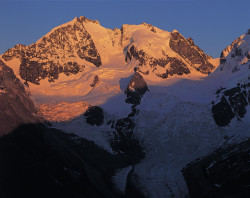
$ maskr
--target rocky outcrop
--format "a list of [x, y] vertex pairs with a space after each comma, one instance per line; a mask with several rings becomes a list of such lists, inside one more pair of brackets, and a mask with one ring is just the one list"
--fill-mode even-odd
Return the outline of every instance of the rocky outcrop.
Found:
[[[39, 198], [50, 197], [71, 198], [117, 198], [128, 197], [127, 192], [123, 195], [116, 190], [111, 180], [116, 171], [139, 162], [138, 159], [132, 159], [121, 153], [114, 155], [98, 147], [92, 142], [79, 137], [73, 134], [67, 134], [57, 130], [48, 128], [43, 125], [22, 125], [10, 134], [0, 139], [0, 194], [5, 198], [21, 197], [32, 198], [34, 197]], [[129, 188], [133, 188], [134, 183], [130, 183]]]
[[96, 125], [98, 126], [102, 125], [104, 120], [104, 116], [103, 109], [97, 106], [92, 106], [87, 109], [87, 110], [84, 114], [85, 118], [87, 123], [91, 125]]
[[249, 67], [250, 53], [249, 44], [248, 44], [250, 36], [249, 37], [248, 31], [247, 33], [239, 37], [234, 41], [226, 48], [221, 52], [220, 59], [220, 66], [218, 67], [220, 71], [226, 70], [230, 69], [233, 73], [238, 71], [242, 68], [247, 67]]
[[126, 102], [131, 104], [136, 105], [140, 104], [141, 99], [145, 93], [148, 89], [147, 84], [141, 75], [137, 72], [135, 72], [135, 73], [131, 79], [125, 91], [125, 93], [127, 96]]
[[221, 52], [220, 59], [220, 64], [226, 63], [226, 58], [228, 55], [236, 46], [239, 42], [244, 36], [245, 35], [243, 35], [239, 37], [235, 40], [226, 48]]
[[62, 66], [61, 64], [50, 61], [44, 63], [40, 63], [37, 61], [30, 61], [29, 59], [23, 58], [21, 62], [20, 67], [19, 73], [21, 78], [28, 84], [28, 82], [39, 85], [40, 84], [40, 80], [43, 79], [48, 78], [49, 83], [50, 82], [54, 82], [57, 78], [58, 79], [60, 73], [63, 73], [68, 76], [71, 74], [76, 74], [81, 71], [83, 71], [84, 67], [83, 65], [81, 66], [76, 62], [70, 62], [64, 63]]
[[217, 100], [212, 103], [213, 104], [212, 109], [213, 116], [217, 125], [224, 127], [230, 123], [232, 119], [236, 117], [239, 121], [243, 118], [247, 111], [246, 112], [246, 108], [250, 103], [250, 85], [249, 83], [247, 84], [238, 84], [237, 87], [229, 89], [221, 88], [221, 89], [217, 91]]
[[189, 192], [191, 198], [219, 198], [223, 197], [227, 198], [231, 198], [248, 197], [250, 193], [250, 154], [249, 156], [250, 148], [250, 139], [245, 141], [238, 144], [225, 145], [217, 149], [212, 153], [203, 159], [199, 159], [191, 164], [184, 168], [183, 174], [188, 186]]
[[140, 24], [148, 28], [151, 32], [156, 33], [156, 31], [155, 27], [150, 24], [146, 23], [142, 23]]
[[12, 69], [7, 66], [0, 60], [0, 125], [1, 127], [0, 132], [0, 136], [9, 133], [19, 125], [25, 123], [32, 123], [39, 122], [35, 115], [36, 114], [36, 110], [32, 100], [26, 92], [24, 87], [20, 81], [15, 76]]
[[2, 56], [5, 61], [10, 61], [14, 58], [18, 58], [21, 62], [20, 70], [20, 74], [21, 78], [29, 82], [33, 83], [38, 84], [41, 79], [48, 78], [49, 81], [53, 81], [58, 78], [59, 73], [65, 73], [66, 75], [75, 74], [83, 70], [84, 66], [83, 64], [79, 64], [76, 60], [80, 58], [95, 65], [95, 66], [99, 67], [102, 63], [100, 56], [90, 35], [84, 26], [83, 22], [91, 22], [96, 23], [96, 21], [89, 20], [84, 17], [80, 17], [71, 22], [67, 25], [56, 28], [35, 43], [31, 45], [27, 46], [23, 45], [17, 45], [13, 48], [6, 51]]
[[115, 129], [118, 133], [119, 134], [125, 134], [129, 136], [131, 136], [135, 127], [135, 124], [131, 118], [125, 118], [117, 120], [115, 127]]
[[[128, 25], [122, 27], [122, 44], [128, 44], [124, 46], [124, 51], [126, 55], [125, 60], [127, 62], [131, 61], [134, 57], [139, 62], [136, 68], [138, 71], [146, 75], [151, 72], [159, 77], [164, 79], [174, 75], [179, 75], [190, 74], [194, 69], [203, 74], [208, 74], [215, 70], [216, 64], [213, 60], [213, 58], [205, 54], [199, 47], [195, 45], [193, 40], [190, 38], [186, 39], [176, 30], [171, 33], [166, 32], [159, 35], [157, 28], [152, 29], [150, 30], [149, 27], [152, 27], [148, 24], [141, 24], [143, 30], [143, 31], [137, 31], [130, 33], [130, 31], [134, 28]], [[145, 31], [145, 39], [143, 39], [143, 33]], [[145, 26], [149, 29], [145, 30]], [[162, 42], [158, 41], [162, 38]], [[147, 32], [149, 30], [152, 32]]]
[[191, 38], [186, 39], [177, 31], [173, 31], [171, 34], [171, 38], [169, 44], [171, 49], [177, 53], [183, 58], [193, 67], [198, 71], [199, 71], [204, 74], [208, 74], [212, 72], [215, 68], [208, 60], [212, 58], [211, 57], [207, 55], [197, 46], [196, 46]]
[[132, 118], [127, 117], [117, 120], [114, 124], [115, 131], [113, 131], [110, 137], [110, 145], [115, 152], [118, 153], [124, 153], [131, 161], [131, 162], [143, 159], [145, 155], [144, 149], [142, 143], [135, 137], [134, 133], [135, 123]]
[[181, 60], [177, 58], [169, 57], [163, 50], [163, 58], [159, 58], [159, 59], [152, 57], [151, 57], [142, 50], [138, 51], [133, 45], [128, 49], [125, 60], [128, 61], [132, 60], [132, 58], [134, 58], [140, 62], [136, 68], [136, 71], [140, 72], [146, 75], [149, 73], [149, 69], [146, 68], [147, 64], [149, 66], [158, 77], [162, 78], [164, 79], [169, 77], [167, 76], [179, 75], [188, 74], [191, 72], [190, 71], [186, 64]]
[[[223, 87], [216, 91], [217, 99], [212, 103], [213, 105], [212, 110], [215, 121], [219, 126], [226, 126], [230, 123], [233, 118], [237, 118], [240, 122], [244, 117], [247, 112], [247, 108], [250, 103], [250, 83], [249, 72], [250, 66], [249, 62], [250, 54], [248, 44], [250, 36], [246, 33], [238, 38], [230, 45], [222, 51], [220, 59], [220, 64], [216, 72], [222, 72], [231, 71], [232, 73], [236, 73], [241, 72], [241, 77], [236, 81], [240, 82], [234, 87], [225, 89]], [[231, 74], [236, 76], [239, 74]]]
[[92, 85], [91, 83], [90, 86], [94, 88], [96, 85], [97, 87], [97, 85], [100, 81], [99, 77], [98, 76], [97, 74], [94, 78]]

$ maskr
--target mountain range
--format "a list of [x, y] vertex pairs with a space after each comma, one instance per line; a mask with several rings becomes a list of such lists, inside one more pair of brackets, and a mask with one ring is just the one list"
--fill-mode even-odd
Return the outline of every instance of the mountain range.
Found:
[[[35, 43], [28, 46], [19, 44], [8, 50], [0, 56], [0, 98], [1, 120], [0, 157], [4, 162], [0, 169], [0, 197], [52, 197], [193, 197], [197, 198], [214, 197], [248, 197], [250, 193], [249, 183], [250, 173], [249, 155], [250, 111], [250, 30], [238, 38], [222, 51], [220, 58], [212, 58], [196, 45], [192, 38], [186, 38], [176, 30], [168, 32], [146, 23], [135, 25], [124, 25], [119, 29], [109, 29], [102, 27], [98, 21], [80, 17], [54, 28]], [[27, 190], [25, 185], [32, 185], [32, 191]], [[44, 191], [39, 195], [35, 194]]]

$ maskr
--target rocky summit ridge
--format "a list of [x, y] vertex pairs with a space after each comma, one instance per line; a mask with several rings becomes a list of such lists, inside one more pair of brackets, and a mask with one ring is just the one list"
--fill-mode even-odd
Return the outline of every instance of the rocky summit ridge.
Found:
[[116, 28], [112, 30], [102, 27], [98, 21], [88, 19], [84, 17], [76, 17], [71, 21], [53, 29], [35, 43], [28, 46], [19, 44], [8, 50], [2, 55], [2, 59], [7, 63], [15, 58], [20, 59], [20, 77], [28, 83], [39, 84], [41, 79], [47, 79], [51, 82], [56, 81], [61, 73], [68, 75], [76, 74], [84, 70], [86, 65], [92, 65], [98, 67], [105, 65], [112, 61], [112, 56], [116, 55], [123, 56], [122, 59], [126, 61], [126, 65], [134, 59], [139, 63], [136, 67], [140, 73], [146, 74], [151, 72], [161, 78], [167, 78], [168, 76], [189, 74], [194, 70], [204, 74], [210, 73], [217, 67], [212, 62], [213, 58], [207, 55], [197, 46], [196, 46], [191, 38], [186, 39], [177, 31], [169, 32], [161, 30], [149, 24], [143, 23], [139, 25], [123, 25], [121, 29]]

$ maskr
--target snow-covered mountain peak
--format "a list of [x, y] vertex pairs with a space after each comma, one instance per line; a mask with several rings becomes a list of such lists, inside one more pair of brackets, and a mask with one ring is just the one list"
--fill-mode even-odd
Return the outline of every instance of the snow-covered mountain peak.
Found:
[[[123, 32], [129, 32], [123, 35], [129, 35], [122, 40], [127, 40], [128, 44], [127, 48], [126, 61], [131, 61], [133, 58], [140, 61], [137, 67], [138, 71], [139, 71], [145, 74], [153, 73], [157, 76], [163, 78], [167, 78], [174, 75], [192, 74], [196, 73], [201, 75], [210, 73], [217, 67], [214, 65], [212, 57], [205, 54], [199, 47], [195, 45], [193, 40], [190, 38], [187, 39], [175, 30], [171, 32], [164, 31], [157, 28], [155, 32], [142, 30], [143, 27], [137, 26], [128, 26], [127, 29], [123, 28]], [[128, 42], [128, 37], [130, 39]]]
[[156, 33], [156, 30], [157, 28], [150, 24], [144, 22], [140, 24], [144, 26], [145, 26], [151, 31], [155, 33]]
[[97, 20], [95, 20], [89, 19], [83, 16], [79, 16], [81, 17], [75, 17], [74, 20], [76, 20], [82, 23], [84, 22], [87, 23], [89, 22], [94, 23], [100, 25], [99, 21]]
[[57, 30], [61, 28], [64, 28], [68, 26], [78, 26], [78, 27], [83, 25], [85, 23], [93, 23], [99, 25], [100, 25], [99, 21], [95, 20], [92, 20], [87, 18], [83, 16], [79, 16], [81, 17], [76, 17], [72, 20], [56, 27], [54, 28], [49, 32], [38, 40], [36, 43], [43, 42], [41, 41], [45, 38], [43, 37], [48, 37]]
[[234, 41], [226, 48], [222, 51], [220, 58], [220, 65], [215, 72], [229, 70], [233, 72], [234, 73], [238, 71], [242, 68], [249, 68], [250, 66], [250, 34], [248, 34], [249, 30], [248, 29], [247, 33], [239, 37]]
[[179, 33], [179, 31], [175, 29], [170, 33]]
[[[2, 57], [6, 62], [11, 61], [14, 57], [20, 60], [22, 67], [20, 70], [20, 76], [27, 82], [38, 84], [41, 79], [47, 78], [50, 82], [54, 81], [58, 78], [60, 73], [64, 73], [67, 75], [75, 74], [87, 67], [107, 65], [112, 63], [119, 64], [124, 64], [129, 63], [133, 56], [137, 59], [139, 67], [144, 66], [139, 71], [146, 73], [150, 70], [159, 77], [165, 78], [169, 75], [172, 76], [178, 73], [179, 75], [192, 73], [194, 71], [206, 74], [212, 71], [216, 67], [210, 63], [211, 57], [204, 54], [204, 52], [197, 47], [192, 40], [186, 39], [177, 31], [170, 32], [164, 31], [147, 23], [143, 23], [139, 25], [123, 25], [121, 29], [115, 29], [113, 30], [102, 27], [98, 21], [89, 19], [83, 16], [75, 18], [71, 21], [54, 28], [35, 43], [28, 46], [18, 45], [4, 53]], [[37, 75], [34, 75], [34, 70], [32, 69], [32, 75], [24, 71], [26, 67], [33, 68], [41, 68]], [[133, 54], [135, 52], [140, 53], [144, 60], [138, 60], [139, 55]], [[148, 59], [152, 62], [148, 65]]]
[[29, 46], [17, 45], [13, 48], [6, 51], [1, 57], [6, 64], [12, 67], [16, 75], [27, 85], [34, 98], [38, 101], [48, 102], [48, 95], [50, 100], [79, 102], [80, 100], [91, 101], [91, 105], [96, 104], [100, 104], [104, 101], [118, 93], [124, 92], [120, 87], [120, 79], [129, 77], [134, 73], [134, 69], [153, 81], [156, 79], [163, 80], [177, 76], [184, 78], [191, 74], [198, 76], [203, 77], [215, 69], [217, 65], [212, 63], [212, 58], [204, 53], [199, 47], [195, 45], [192, 39], [187, 39], [177, 31], [170, 32], [162, 30], [149, 24], [145, 23], [137, 25], [124, 24], [120, 30], [116, 28], [112, 30], [101, 26], [99, 22], [95, 20], [91, 20], [84, 17], [76, 17], [71, 21], [54, 28], [35, 43]]

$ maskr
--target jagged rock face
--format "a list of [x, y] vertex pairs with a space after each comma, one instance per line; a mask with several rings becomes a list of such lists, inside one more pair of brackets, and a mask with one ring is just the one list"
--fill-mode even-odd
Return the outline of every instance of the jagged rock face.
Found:
[[127, 96], [126, 102], [135, 105], [139, 105], [141, 100], [141, 99], [145, 93], [148, 89], [147, 84], [141, 75], [137, 72], [136, 72], [131, 79], [128, 86], [125, 91], [125, 93]]
[[28, 86], [28, 82], [39, 85], [40, 80], [43, 79], [48, 78], [49, 83], [50, 82], [54, 82], [54, 80], [58, 79], [60, 73], [64, 72], [67, 76], [71, 73], [76, 74], [80, 69], [77, 63], [68, 62], [68, 63], [63, 66], [65, 67], [60, 66], [60, 65], [55, 63], [52, 61], [50, 61], [46, 63], [40, 63], [36, 61], [30, 61], [27, 59], [22, 59], [22, 61], [20, 65], [20, 76], [25, 82]]
[[131, 118], [127, 117], [117, 120], [114, 127], [116, 131], [113, 131], [113, 132], [110, 138], [110, 145], [115, 152], [118, 153], [123, 153], [131, 158], [132, 162], [135, 159], [143, 159], [145, 156], [145, 152], [140, 141], [135, 137], [134, 133], [135, 123]]
[[239, 37], [235, 40], [226, 48], [221, 52], [220, 58], [220, 62], [221, 64], [225, 62], [227, 60], [225, 59], [227, 56], [232, 50], [235, 46], [235, 44], [236, 46], [238, 42], [239, 44], [239, 42], [243, 37], [243, 35]]
[[249, 185], [250, 177], [250, 139], [245, 141], [238, 144], [223, 146], [217, 149], [212, 153], [208, 156], [200, 160], [198, 160], [185, 168], [184, 167], [183, 173], [189, 189], [190, 197], [193, 198], [216, 198], [227, 197], [229, 198], [248, 197], [250, 193]]
[[84, 114], [85, 118], [87, 123], [91, 125], [95, 125], [99, 126], [103, 124], [104, 118], [104, 114], [102, 108], [101, 108], [97, 106], [92, 106], [87, 109], [87, 110]]
[[178, 32], [176, 31], [171, 33], [171, 38], [169, 44], [171, 49], [177, 53], [183, 58], [193, 67], [198, 71], [205, 74], [211, 73], [215, 68], [208, 60], [209, 59], [211, 59], [211, 57], [210, 57], [203, 52], [198, 46], [196, 46], [191, 38], [186, 39]]
[[[237, 86], [229, 89], [221, 88], [216, 92], [218, 98], [213, 103], [212, 111], [214, 118], [216, 122], [219, 126], [224, 126], [228, 125], [235, 116], [238, 120], [242, 120], [247, 112], [247, 107], [250, 103], [250, 90], [249, 86], [250, 86], [249, 82], [250, 78], [249, 79], [250, 67], [249, 61], [250, 55], [249, 49], [250, 36], [246, 33], [238, 38], [234, 41], [227, 48], [222, 51], [220, 59], [220, 64], [216, 72], [225, 72], [229, 71], [228, 75], [237, 76], [239, 71], [241, 72], [240, 77], [237, 81], [238, 82]], [[230, 75], [230, 71], [232, 72]], [[226, 87], [227, 85], [223, 86]]]
[[221, 52], [220, 59], [220, 66], [217, 68], [221, 71], [229, 69], [230, 70], [234, 73], [235, 72], [239, 71], [241, 67], [248, 66], [250, 69], [249, 59], [250, 61], [250, 46], [249, 48], [250, 42], [250, 36], [247, 31], [247, 33], [241, 36], [234, 41], [233, 41], [231, 45], [230, 45]]
[[[132, 60], [133, 58], [139, 61], [138, 65], [136, 68], [138, 71], [146, 75], [152, 72], [159, 77], [164, 79], [170, 76], [177, 75], [190, 74], [191, 70], [195, 70], [203, 74], [208, 74], [215, 70], [215, 66], [210, 62], [212, 58], [204, 53], [198, 46], [196, 46], [191, 38], [186, 39], [176, 30], [168, 35], [165, 33], [163, 33], [164, 36], [156, 34], [159, 33], [156, 31], [149, 36], [149, 32], [145, 37], [149, 40], [137, 39], [142, 36], [137, 32], [132, 36], [131, 41], [125, 48], [126, 55], [125, 60], [128, 62]], [[156, 41], [163, 38], [164, 42], [159, 43]], [[129, 37], [125, 37], [123, 42], [127, 41]], [[155, 53], [157, 50], [157, 54]]]
[[234, 117], [236, 117], [239, 121], [243, 118], [247, 111], [246, 112], [246, 108], [250, 103], [250, 85], [249, 83], [247, 84], [242, 84], [241, 86], [239, 83], [237, 87], [225, 90], [223, 88], [217, 91], [217, 100], [219, 101], [213, 102], [212, 113], [213, 111], [213, 116], [215, 120], [216, 124], [223, 127], [229, 124]]
[[[79, 58], [91, 63], [98, 67], [102, 64], [100, 56], [90, 35], [87, 31], [84, 26], [83, 21], [89, 21], [85, 17], [80, 17], [75, 20], [74, 23], [60, 27], [54, 30], [50, 33], [46, 35], [36, 43], [29, 46], [17, 45], [13, 48], [5, 52], [2, 57], [6, 61], [10, 61], [15, 57], [21, 60], [20, 73], [21, 78], [29, 82], [33, 83], [38, 84], [40, 80], [48, 77], [49, 81], [54, 81], [52, 80], [57, 79], [59, 74], [63, 72], [67, 75], [75, 74], [83, 70], [84, 66], [75, 60], [79, 59]], [[91, 23], [96, 21], [90, 21]]]
[[23, 123], [33, 123], [39, 121], [35, 116], [36, 111], [33, 103], [20, 81], [17, 79], [12, 70], [12, 69], [7, 66], [0, 60], [0, 125], [1, 127], [0, 132], [0, 136], [9, 133], [13, 130], [19, 125]]
[[[124, 54], [126, 62], [130, 61], [134, 58], [139, 61], [137, 68], [139, 72], [146, 74], [152, 72], [159, 77], [164, 79], [174, 75], [191, 74], [190, 67], [194, 67], [198, 71], [204, 74], [210, 73], [215, 67], [208, 61], [212, 57], [205, 55], [203, 51], [195, 45], [192, 39], [186, 39], [179, 33], [175, 31], [171, 33], [161, 30], [149, 24], [143, 23], [139, 25], [123, 25], [121, 29], [116, 28], [112, 30], [101, 27], [98, 21], [91, 20], [84, 17], [79, 17], [70, 22], [57, 27], [33, 44], [28, 46], [22, 45], [17, 45], [13, 48], [6, 51], [2, 56], [3, 60], [7, 62], [17, 57], [21, 62], [20, 69], [20, 77], [28, 84], [29, 82], [39, 85], [42, 79], [48, 79], [49, 82], [55, 82], [61, 73], [68, 75], [74, 75], [87, 69], [89, 65], [94, 64], [96, 67], [108, 65], [112, 59], [121, 58]], [[137, 38], [147, 38], [143, 40]], [[114, 54], [118, 56], [114, 58]]]
[[190, 71], [186, 64], [184, 63], [180, 60], [176, 58], [170, 57], [164, 52], [162, 52], [163, 54], [163, 58], [159, 58], [159, 59], [152, 57], [146, 54], [143, 50], [137, 51], [133, 45], [132, 45], [127, 52], [126, 59], [126, 61], [130, 60], [134, 58], [139, 61], [138, 67], [135, 69], [142, 73], [146, 75], [149, 73], [149, 70], [145, 70], [145, 66], [149, 64], [149, 67], [153, 69], [153, 73], [154, 73], [159, 77], [163, 78], [164, 79], [169, 77], [167, 76], [172, 76], [176, 74], [179, 75], [188, 74], [191, 72]]

